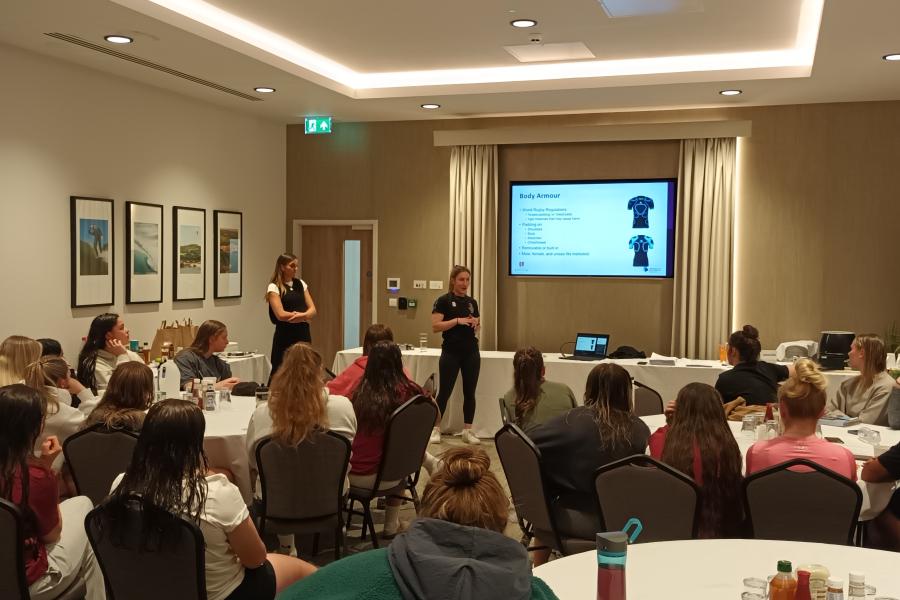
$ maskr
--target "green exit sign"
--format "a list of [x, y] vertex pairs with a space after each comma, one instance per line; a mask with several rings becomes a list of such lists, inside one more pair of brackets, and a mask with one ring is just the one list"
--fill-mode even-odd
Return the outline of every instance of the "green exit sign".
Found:
[[331, 133], [332, 129], [332, 117], [305, 117], [305, 134], [324, 134]]

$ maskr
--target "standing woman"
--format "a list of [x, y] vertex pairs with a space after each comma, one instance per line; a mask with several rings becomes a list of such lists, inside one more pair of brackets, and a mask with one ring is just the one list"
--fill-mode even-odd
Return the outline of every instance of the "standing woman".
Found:
[[284, 253], [277, 258], [275, 268], [266, 292], [266, 300], [269, 306], [269, 318], [275, 326], [271, 353], [272, 373], [273, 376], [282, 362], [284, 352], [292, 345], [297, 342], [311, 343], [309, 321], [318, 313], [305, 281], [297, 278], [298, 262], [296, 255]]
[[[439, 362], [440, 389], [437, 398], [438, 406], [443, 417], [458, 374], [462, 371], [464, 403], [463, 408], [464, 417], [463, 442], [477, 445], [481, 442], [471, 431], [476, 405], [475, 395], [480, 369], [480, 356], [476, 334], [480, 326], [480, 314], [476, 300], [467, 295], [472, 274], [466, 266], [456, 265], [451, 269], [449, 281], [449, 293], [441, 296], [435, 301], [432, 312], [433, 333], [441, 332], [443, 337], [442, 350]], [[429, 443], [441, 443], [440, 427], [435, 427]]]

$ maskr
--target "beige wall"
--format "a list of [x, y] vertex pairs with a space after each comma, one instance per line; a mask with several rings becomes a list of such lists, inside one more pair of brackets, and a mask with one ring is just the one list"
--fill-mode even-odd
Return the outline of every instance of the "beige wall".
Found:
[[[0, 282], [0, 340], [11, 334], [58, 338], [73, 361], [92, 318], [105, 308], [70, 308], [69, 195], [81, 195], [115, 199], [115, 304], [109, 309], [122, 314], [135, 339], [150, 339], [161, 320], [190, 317], [198, 322], [211, 317], [227, 323], [231, 337], [247, 349], [269, 350], [272, 330], [262, 297], [274, 259], [284, 248], [284, 127], [137, 83], [0, 44], [0, 63], [8, 86], [0, 97]], [[171, 302], [171, 208], [174, 204], [207, 209], [207, 257], [209, 261], [213, 208], [243, 211], [244, 256], [243, 299], [213, 300], [212, 271], [207, 274], [206, 301]], [[161, 304], [131, 305], [124, 304], [124, 201], [138, 201], [164, 205], [164, 300]]]
[[[900, 154], [900, 102], [884, 102], [494, 119], [355, 124], [336, 123], [333, 136], [304, 136], [301, 127], [288, 127], [287, 220], [377, 218], [380, 224], [378, 310], [380, 320], [394, 327], [399, 341], [411, 341], [429, 326], [430, 302], [438, 292], [419, 293], [420, 309], [402, 314], [388, 307], [382, 279], [389, 274], [401, 277], [408, 296], [412, 279], [436, 279], [446, 276], [449, 150], [432, 146], [432, 130], [507, 126], [669, 122], [681, 120], [752, 119], [753, 137], [740, 141], [736, 251], [736, 323], [751, 322], [761, 329], [764, 347], [774, 347], [781, 340], [817, 337], [823, 327], [882, 333], [900, 314], [900, 278], [893, 274], [889, 257], [898, 255], [900, 212], [895, 174]], [[501, 181], [500, 257], [500, 340], [502, 350], [534, 342], [551, 352], [586, 323], [607, 323], [615, 345], [626, 344], [667, 353], [671, 324], [671, 282], [651, 281], [510, 280], [505, 276], [506, 192]], [[626, 176], [671, 176], [678, 161], [671, 142], [509, 146], [501, 151], [501, 174], [508, 179]], [[614, 156], [611, 164], [589, 161]]]

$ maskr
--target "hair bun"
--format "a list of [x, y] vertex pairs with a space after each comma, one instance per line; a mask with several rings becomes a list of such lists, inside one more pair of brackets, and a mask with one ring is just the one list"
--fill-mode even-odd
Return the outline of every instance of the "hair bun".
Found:
[[754, 340], [759, 338], [759, 333], [757, 329], [753, 326], [748, 324], [743, 326], [742, 330], [742, 334], [746, 337]]
[[446, 472], [445, 484], [450, 487], [470, 486], [478, 483], [490, 470], [490, 459], [484, 452], [480, 452], [467, 448], [457, 448], [446, 452], [442, 458], [444, 464], [442, 469]]
[[827, 382], [824, 376], [821, 372], [817, 364], [807, 358], [797, 359], [794, 364], [795, 378], [801, 382], [823, 390], [827, 387]]

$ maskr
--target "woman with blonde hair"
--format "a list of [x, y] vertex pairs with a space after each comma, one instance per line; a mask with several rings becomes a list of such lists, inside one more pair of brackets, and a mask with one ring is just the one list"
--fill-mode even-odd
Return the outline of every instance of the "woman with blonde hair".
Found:
[[883, 341], [876, 334], [858, 334], [852, 342], [848, 363], [851, 368], [860, 371], [860, 375], [843, 382], [834, 397], [828, 401], [827, 407], [829, 414], [858, 417], [861, 423], [888, 426], [888, 404], [895, 382], [886, 371], [886, 349]]
[[846, 447], [816, 437], [816, 428], [819, 418], [825, 413], [827, 381], [815, 363], [808, 359], [800, 359], [794, 363], [795, 372], [780, 388], [778, 394], [780, 416], [784, 427], [784, 432], [776, 438], [755, 443], [746, 453], [746, 473], [749, 474], [797, 458], [804, 458], [815, 462], [851, 480], [857, 480], [857, 470], [854, 455]]
[[207, 320], [200, 325], [191, 346], [182, 350], [175, 358], [175, 362], [180, 372], [180, 384], [183, 389], [188, 389], [193, 379], [202, 379], [206, 377], [216, 377], [215, 389], [232, 389], [234, 385], [240, 382], [239, 378], [232, 377], [230, 366], [215, 354], [224, 351], [229, 342], [227, 328], [222, 322], [214, 320]]
[[[323, 381], [321, 356], [307, 343], [295, 343], [285, 352], [282, 367], [272, 378], [268, 403], [258, 406], [251, 417], [246, 436], [246, 446], [251, 467], [251, 480], [255, 483], [257, 479], [256, 448], [262, 438], [269, 435], [282, 444], [294, 446], [306, 439], [315, 430], [330, 430], [345, 437], [352, 443], [357, 430], [357, 421], [352, 404], [346, 397], [328, 394]], [[293, 535], [279, 536], [283, 553], [293, 553]]]
[[514, 387], [505, 394], [503, 400], [508, 414], [512, 416], [515, 423], [526, 432], [575, 406], [575, 397], [571, 389], [565, 384], [544, 380], [545, 370], [542, 354], [537, 348], [530, 346], [516, 352], [513, 358], [514, 378]]
[[269, 320], [275, 325], [271, 354], [272, 378], [281, 365], [284, 352], [295, 343], [300, 342], [311, 343], [309, 321], [318, 314], [307, 284], [303, 280], [296, 277], [298, 270], [298, 259], [294, 254], [283, 253], [276, 260], [274, 271], [267, 288], [265, 298], [268, 305]]
[[123, 429], [138, 433], [142, 427], [145, 415], [153, 400], [154, 386], [152, 370], [146, 365], [136, 362], [130, 362], [119, 366], [113, 373], [106, 391], [101, 401], [88, 417], [82, 428], [86, 428], [100, 423], [109, 429]]
[[42, 354], [42, 347], [40, 343], [28, 337], [17, 335], [13, 335], [6, 338], [0, 345], [0, 386], [23, 382], [26, 366], [38, 360]]
[[521, 544], [504, 534], [509, 512], [509, 502], [506, 492], [490, 469], [490, 459], [481, 448], [457, 447], [444, 452], [442, 467], [431, 477], [422, 495], [420, 515], [406, 532], [398, 535], [389, 547], [356, 554], [330, 564], [285, 591], [281, 597], [285, 600], [326, 597], [332, 600], [397, 600], [409, 598], [502, 598], [512, 600], [557, 598], [543, 581], [532, 575], [526, 550]]

